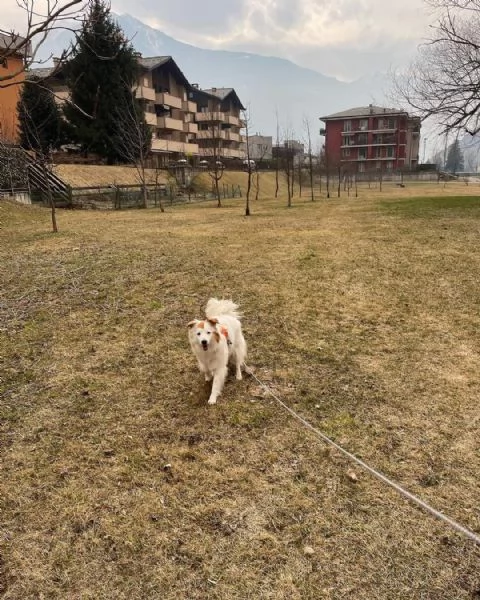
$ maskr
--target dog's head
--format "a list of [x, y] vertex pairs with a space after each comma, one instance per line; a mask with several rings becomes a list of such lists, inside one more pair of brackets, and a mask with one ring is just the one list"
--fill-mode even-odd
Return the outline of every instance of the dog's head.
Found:
[[189, 338], [192, 345], [197, 345], [202, 348], [202, 350], [207, 351], [211, 346], [220, 342], [220, 335], [217, 329], [218, 320], [214, 318], [212, 319], [207, 319], [203, 321], [195, 320], [191, 321], [188, 325], [189, 331]]

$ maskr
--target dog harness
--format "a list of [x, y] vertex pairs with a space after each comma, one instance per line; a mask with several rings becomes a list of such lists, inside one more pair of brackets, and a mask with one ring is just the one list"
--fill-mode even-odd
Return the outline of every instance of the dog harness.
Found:
[[226, 326], [222, 325], [220, 327], [220, 333], [226, 338], [227, 344], [231, 344], [231, 342], [229, 339], [228, 334], [228, 330]]

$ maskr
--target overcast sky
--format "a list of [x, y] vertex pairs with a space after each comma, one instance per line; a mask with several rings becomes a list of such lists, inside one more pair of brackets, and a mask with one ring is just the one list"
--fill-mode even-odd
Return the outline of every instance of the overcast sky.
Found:
[[[405, 63], [415, 52], [417, 45], [426, 36], [428, 23], [433, 21], [422, 0], [134, 0], [111, 0], [113, 12], [128, 13], [150, 25], [182, 41], [207, 48], [245, 51], [288, 58], [301, 65], [344, 80], [350, 80]], [[0, 24], [3, 29], [24, 29], [24, 15], [15, 0], [2, 0]]]

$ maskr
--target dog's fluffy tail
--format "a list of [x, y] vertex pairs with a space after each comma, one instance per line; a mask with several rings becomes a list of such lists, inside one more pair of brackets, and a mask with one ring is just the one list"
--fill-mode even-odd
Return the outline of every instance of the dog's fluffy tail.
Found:
[[207, 318], [212, 318], [217, 317], [223, 315], [228, 315], [240, 319], [242, 315], [238, 311], [238, 305], [232, 301], [223, 299], [219, 300], [215, 298], [210, 298], [206, 306], [205, 312]]

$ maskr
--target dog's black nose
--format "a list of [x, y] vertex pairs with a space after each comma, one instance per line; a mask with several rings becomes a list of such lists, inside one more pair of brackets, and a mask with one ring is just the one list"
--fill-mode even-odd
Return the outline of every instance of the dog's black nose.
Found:
[[206, 340], [202, 340], [201, 342], [202, 346], [207, 346], [208, 342]]

